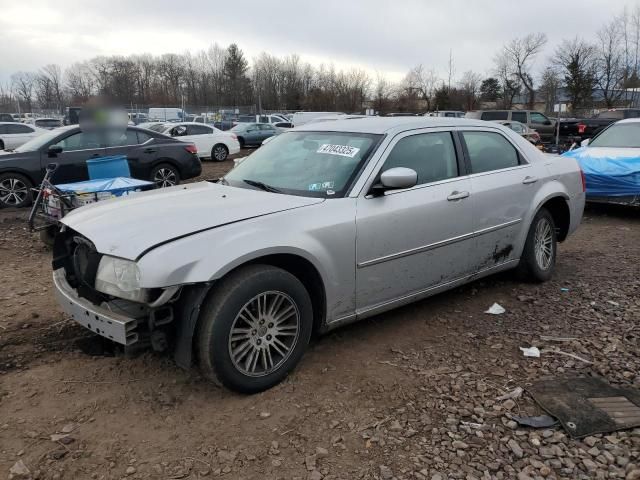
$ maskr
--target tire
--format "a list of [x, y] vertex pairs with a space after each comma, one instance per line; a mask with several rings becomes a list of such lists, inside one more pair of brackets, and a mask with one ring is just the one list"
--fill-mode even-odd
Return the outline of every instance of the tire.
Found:
[[520, 277], [526, 280], [537, 282], [544, 282], [548, 280], [552, 277], [554, 271], [557, 254], [557, 235], [554, 221], [552, 216], [546, 208], [541, 208], [535, 216], [530, 227], [520, 261], [517, 270]]
[[177, 185], [180, 183], [180, 173], [176, 167], [167, 163], [162, 163], [152, 168], [150, 175], [150, 181], [154, 182], [158, 188], [162, 188]]
[[211, 160], [221, 162], [226, 160], [229, 154], [228, 148], [223, 144], [217, 144], [213, 146], [211, 153]]
[[[202, 372], [207, 378], [232, 390], [242, 393], [256, 393], [277, 385], [296, 367], [307, 347], [312, 333], [313, 317], [311, 300], [306, 289], [296, 277], [282, 269], [266, 265], [252, 265], [240, 269], [221, 281], [203, 304], [199, 321], [197, 337], [197, 351]], [[279, 302], [275, 315], [281, 314], [280, 332], [272, 320], [274, 315], [268, 310]], [[260, 318], [258, 307], [261, 298], [266, 298], [263, 308], [265, 318]], [[232, 341], [231, 334], [236, 328], [236, 340]], [[244, 319], [252, 319], [253, 324]]]
[[243, 137], [238, 137], [237, 139], [239, 143], [240, 149], [245, 148], [245, 142]]
[[30, 206], [33, 199], [31, 190], [34, 186], [29, 179], [23, 175], [17, 173], [9, 172], [0, 175], [0, 208], [14, 207], [19, 208]]

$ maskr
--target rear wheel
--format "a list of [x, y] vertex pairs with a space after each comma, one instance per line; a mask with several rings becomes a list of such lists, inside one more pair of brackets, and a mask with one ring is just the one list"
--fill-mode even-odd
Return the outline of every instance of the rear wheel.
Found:
[[266, 265], [253, 265], [238, 270], [222, 281], [202, 307], [197, 340], [199, 358], [202, 371], [208, 378], [233, 390], [244, 393], [255, 393], [269, 388], [279, 383], [298, 363], [307, 347], [311, 335], [313, 316], [310, 297], [303, 285], [295, 276], [279, 268]]
[[30, 205], [32, 201], [32, 195], [31, 190], [33, 187], [32, 183], [24, 176], [19, 173], [8, 173], [0, 174], [0, 207], [4, 208], [11, 207], [25, 207]]
[[212, 149], [211, 155], [211, 159], [217, 161], [223, 161], [227, 159], [229, 152], [227, 147], [223, 144], [216, 144]]
[[535, 216], [529, 230], [523, 252], [518, 267], [518, 273], [525, 279], [537, 282], [543, 282], [549, 280], [552, 276], [555, 266], [557, 251], [557, 240], [555, 224], [552, 216], [546, 208], [541, 208]]
[[173, 186], [180, 184], [180, 176], [179, 172], [175, 166], [166, 163], [162, 163], [153, 168], [151, 172], [150, 179], [152, 181], [160, 188]]

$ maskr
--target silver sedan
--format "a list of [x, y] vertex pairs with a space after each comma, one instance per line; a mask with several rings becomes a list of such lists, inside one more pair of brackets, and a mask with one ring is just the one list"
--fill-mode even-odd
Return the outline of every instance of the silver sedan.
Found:
[[574, 159], [546, 156], [514, 132], [496, 123], [450, 118], [401, 117], [352, 119], [312, 124], [283, 133], [245, 159], [217, 183], [203, 182], [135, 195], [78, 209], [63, 219], [66, 229], [57, 237], [53, 277], [61, 307], [86, 328], [129, 347], [146, 339], [156, 350], [171, 348], [178, 364], [188, 368], [196, 357], [205, 376], [241, 392], [258, 392], [279, 383], [300, 361], [313, 331], [322, 332], [412, 302], [496, 272], [515, 268], [524, 279], [541, 282], [552, 277], [557, 255], [557, 242], [565, 241], [581, 222], [585, 198], [583, 177]]

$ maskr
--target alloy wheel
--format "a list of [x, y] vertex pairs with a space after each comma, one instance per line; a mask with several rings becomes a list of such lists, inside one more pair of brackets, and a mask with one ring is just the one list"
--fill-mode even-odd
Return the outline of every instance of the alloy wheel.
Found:
[[534, 237], [534, 248], [536, 261], [539, 267], [543, 270], [548, 270], [552, 264], [554, 251], [553, 250], [554, 247], [553, 242], [553, 233], [551, 223], [545, 218], [541, 218], [537, 224]]
[[162, 188], [167, 187], [173, 186], [177, 184], [177, 178], [175, 172], [171, 169], [166, 167], [162, 167], [157, 170], [154, 176], [153, 180], [157, 186]]
[[268, 291], [256, 295], [243, 306], [233, 322], [229, 335], [228, 344], [229, 354], [234, 367], [244, 375], [255, 377], [265, 376], [275, 371], [282, 366], [292, 353], [300, 335], [301, 319], [299, 309], [291, 297], [282, 292]]
[[27, 185], [21, 179], [9, 177], [0, 182], [0, 202], [8, 206], [14, 206], [22, 204], [26, 199], [29, 193]]
[[219, 145], [214, 148], [214, 158], [218, 161], [223, 161], [226, 159], [227, 155], [227, 151], [225, 147], [221, 145]]

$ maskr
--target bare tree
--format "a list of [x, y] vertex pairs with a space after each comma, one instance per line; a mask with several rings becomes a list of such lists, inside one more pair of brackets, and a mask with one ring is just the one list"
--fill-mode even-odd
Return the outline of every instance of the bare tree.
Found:
[[522, 85], [518, 76], [514, 70], [509, 58], [503, 50], [494, 58], [495, 67], [494, 72], [500, 83], [502, 92], [501, 91], [502, 108], [511, 109], [516, 96], [520, 94]]
[[84, 103], [94, 92], [94, 84], [91, 70], [87, 63], [75, 63], [66, 69], [64, 76], [65, 80], [64, 81], [66, 91], [72, 103]]
[[608, 108], [613, 106], [619, 101], [623, 94], [623, 82], [626, 75], [626, 69], [624, 63], [624, 55], [622, 45], [622, 34], [620, 23], [614, 20], [605, 25], [602, 29], [597, 32], [597, 42], [595, 54], [596, 81], [597, 85], [602, 91], [605, 103]]
[[480, 95], [480, 89], [482, 82], [482, 76], [479, 74], [472, 71], [466, 71], [463, 75], [460, 81], [460, 88], [462, 96], [464, 100], [464, 108], [467, 110], [472, 110], [476, 108], [476, 105]]
[[595, 48], [594, 46], [576, 37], [571, 40], [563, 40], [556, 50], [553, 58], [553, 62], [564, 79], [564, 84], [570, 98], [573, 109], [584, 106], [586, 102], [591, 100], [593, 89], [595, 82], [595, 70], [594, 66]]
[[425, 69], [421, 63], [408, 72], [403, 82], [403, 86], [410, 94], [415, 92], [426, 104], [426, 107], [429, 112], [432, 108], [432, 102], [435, 91], [439, 82], [439, 79], [435, 71]]
[[19, 100], [25, 104], [26, 109], [30, 112], [32, 111], [34, 91], [34, 88], [36, 80], [36, 75], [32, 72], [21, 72], [14, 73], [11, 77], [12, 89]]
[[547, 42], [547, 36], [543, 33], [531, 34], [519, 38], [515, 38], [503, 47], [504, 60], [508, 62], [510, 68], [518, 77], [522, 85], [528, 93], [528, 105], [530, 109], [533, 109], [535, 101], [535, 88], [533, 77], [530, 70], [535, 58], [542, 50]]

